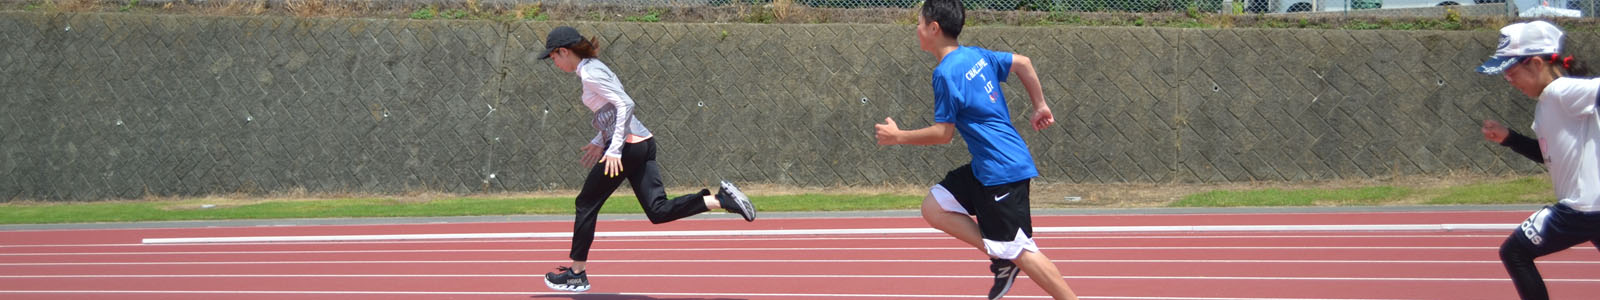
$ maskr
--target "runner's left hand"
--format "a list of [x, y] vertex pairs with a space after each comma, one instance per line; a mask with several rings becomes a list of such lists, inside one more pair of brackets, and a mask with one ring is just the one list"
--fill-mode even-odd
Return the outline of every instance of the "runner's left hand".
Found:
[[611, 177], [615, 177], [619, 175], [623, 170], [621, 165], [620, 158], [608, 156], [604, 156], [601, 162], [605, 163], [605, 174]]

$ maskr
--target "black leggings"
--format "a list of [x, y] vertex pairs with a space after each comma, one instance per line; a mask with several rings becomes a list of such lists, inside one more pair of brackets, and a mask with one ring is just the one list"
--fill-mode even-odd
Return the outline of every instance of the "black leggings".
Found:
[[1500, 246], [1500, 257], [1521, 298], [1526, 300], [1535, 299], [1543, 300], [1549, 298], [1547, 289], [1533, 260], [1538, 257], [1530, 247], [1523, 246], [1517, 239], [1522, 234], [1518, 232], [1513, 234]]
[[698, 193], [680, 196], [669, 200], [661, 180], [660, 167], [656, 160], [656, 144], [652, 138], [639, 143], [625, 144], [622, 148], [622, 173], [616, 177], [604, 175], [605, 163], [598, 163], [590, 171], [576, 200], [576, 213], [571, 251], [569, 257], [575, 261], [587, 261], [589, 251], [594, 239], [598, 214], [604, 203], [625, 179], [629, 182], [640, 204], [650, 221], [655, 224], [665, 223], [704, 212], [709, 210], [701, 197], [711, 194], [709, 190], [702, 190]]
[[1521, 299], [1530, 300], [1534, 299], [1541, 300], [1549, 299], [1548, 290], [1534, 262], [1536, 258], [1564, 250], [1585, 242], [1591, 242], [1600, 248], [1600, 213], [1581, 212], [1564, 205], [1557, 204], [1542, 209], [1527, 220], [1506, 239], [1501, 246], [1499, 253], [1502, 261]]

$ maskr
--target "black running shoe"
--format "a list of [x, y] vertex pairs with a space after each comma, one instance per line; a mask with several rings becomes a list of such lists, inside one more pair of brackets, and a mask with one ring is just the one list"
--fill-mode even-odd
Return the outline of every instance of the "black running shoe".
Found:
[[747, 221], [753, 221], [756, 217], [756, 209], [747, 196], [738, 189], [733, 183], [726, 181], [721, 181], [720, 186], [721, 187], [716, 197], [722, 205], [724, 209], [731, 213], [735, 213], [740, 215]]
[[1013, 261], [992, 258], [990, 269], [995, 274], [993, 286], [989, 292], [988, 299], [992, 300], [999, 299], [1008, 293], [1021, 269], [1012, 262]]
[[545, 275], [545, 282], [549, 288], [560, 291], [579, 292], [584, 292], [590, 289], [590, 284], [587, 279], [586, 272], [573, 273], [571, 268], [563, 266], [558, 268], [558, 272], [550, 272]]

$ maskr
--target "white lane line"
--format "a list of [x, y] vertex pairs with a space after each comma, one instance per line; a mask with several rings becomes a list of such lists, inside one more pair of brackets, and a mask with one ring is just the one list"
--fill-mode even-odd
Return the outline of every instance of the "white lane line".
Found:
[[[393, 253], [516, 253], [539, 252], [568, 252], [570, 249], [404, 249], [400, 250], [307, 250], [213, 251], [127, 252], [59, 252], [0, 253], [0, 257], [11, 256], [98, 256], [121, 255], [227, 255], [250, 254], [364, 254]], [[1244, 246], [1196, 246], [1194, 247], [1039, 247], [1044, 250], [1077, 251], [1114, 250], [1118, 251], [1221, 250], [1409, 250], [1429, 251], [1450, 250], [1469, 250], [1480, 251], [1500, 249], [1496, 247], [1419, 246], [1415, 247], [1388, 246], [1362, 247], [1328, 246], [1279, 247], [1269, 246], [1258, 247]], [[692, 252], [715, 251], [748, 251], [807, 252], [842, 251], [971, 251], [972, 247], [819, 247], [815, 248], [626, 248], [594, 249], [590, 251], [599, 252]]]
[[[1035, 240], [1136, 240], [1159, 239], [1308, 239], [1382, 238], [1425, 239], [1447, 238], [1476, 239], [1480, 238], [1503, 239], [1508, 235], [1488, 235], [1466, 234], [1442, 235], [1397, 235], [1199, 235], [1120, 235], [1112, 236], [1078, 235], [1068, 236], [1036, 235]], [[840, 240], [945, 240], [951, 238], [945, 235], [928, 235], [922, 236], [837, 237], [759, 238], [635, 238], [631, 239], [617, 238], [598, 239], [597, 242], [637, 242], [714, 241], [817, 241]], [[266, 242], [216, 243], [212, 245], [314, 245], [337, 244], [347, 245], [364, 244], [423, 244], [454, 243], [570, 243], [570, 239], [545, 238], [547, 239], [492, 239], [470, 240], [420, 240], [321, 242]], [[185, 247], [192, 245], [175, 244], [109, 243], [107, 244], [50, 244], [28, 245], [0, 245], [0, 249], [71, 247], [154, 247], [158, 246]]]
[[[1384, 225], [1218, 225], [1196, 226], [1090, 226], [1068, 227], [1036, 227], [1034, 233], [1181, 232], [1283, 231], [1308, 232], [1385, 231], [1444, 231], [1467, 230], [1512, 230], [1517, 224], [1388, 224]], [[245, 242], [285, 242], [402, 240], [478, 239], [562, 238], [571, 236], [571, 232], [536, 232], [532, 233], [485, 233], [429, 234], [352, 235], [222, 237], [166, 238], [147, 238], [141, 241], [146, 244], [238, 243]], [[870, 228], [866, 229], [805, 229], [783, 230], [724, 230], [599, 232], [596, 237], [681, 237], [704, 236], [765, 236], [820, 235], [895, 234], [932, 234], [941, 232], [932, 228]]]
[[[724, 297], [808, 297], [831, 298], [893, 298], [897, 299], [916, 298], [968, 298], [983, 299], [984, 295], [922, 295], [900, 294], [810, 294], [788, 293], [661, 293], [643, 292], [562, 294], [543, 292], [521, 291], [495, 292], [404, 291], [170, 291], [148, 290], [20, 290], [12, 291], [0, 290], [0, 294], [180, 294], [245, 294], [296, 295], [501, 295], [554, 296], [588, 295], [599, 296], [611, 295], [624, 296]], [[1138, 299], [1161, 300], [1394, 300], [1392, 299], [1366, 298], [1357, 299], [1347, 298], [1252, 298], [1230, 297], [1223, 298], [1207, 297], [1149, 297], [1127, 296], [1080, 296], [1081, 299]], [[1009, 295], [1005, 298], [1040, 299], [1049, 299], [1049, 296]]]
[[[224, 261], [202, 262], [57, 262], [35, 263], [0, 263], [0, 266], [92, 266], [115, 265], [281, 265], [304, 264], [496, 264], [529, 263], [541, 264], [554, 263], [570, 263], [571, 260], [340, 260], [338, 261]], [[1502, 264], [1500, 260], [1081, 260], [1057, 259], [1057, 263], [1319, 263], [1347, 264], [1352, 263], [1372, 263], [1395, 264], [1399, 263], [1422, 264]], [[944, 260], [590, 260], [597, 263], [800, 263], [807, 264], [830, 263], [942, 263], [967, 262], [987, 262], [987, 260], [953, 259]], [[1539, 261], [1538, 264], [1561, 264], [1600, 265], [1600, 261]]]
[[[0, 275], [0, 279], [95, 279], [118, 278], [542, 278], [544, 274], [201, 274], [141, 275]], [[1434, 282], [1497, 282], [1510, 281], [1510, 278], [1443, 278], [1421, 277], [1278, 277], [1256, 276], [1062, 276], [1068, 280], [1114, 279], [1119, 280], [1269, 280], [1330, 281], [1411, 281]], [[993, 277], [985, 275], [830, 275], [778, 274], [774, 275], [754, 274], [724, 275], [706, 274], [611, 274], [607, 275], [589, 275], [590, 277], [607, 278], [721, 278], [745, 279], [752, 278], [783, 279], [810, 279], [843, 278], [868, 279], [987, 279]], [[1546, 278], [1546, 282], [1600, 283], [1600, 279], [1558, 279]], [[1029, 278], [1026, 274], [1019, 278]]]

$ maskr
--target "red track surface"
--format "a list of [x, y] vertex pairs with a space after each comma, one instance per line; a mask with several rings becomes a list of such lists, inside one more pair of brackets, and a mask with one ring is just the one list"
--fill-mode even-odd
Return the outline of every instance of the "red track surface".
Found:
[[[431, 241], [142, 245], [144, 238], [453, 233], [569, 232], [571, 222], [98, 230], [0, 231], [0, 299], [842, 299], [981, 298], [991, 282], [984, 254], [948, 237], [936, 234], [601, 238], [595, 243], [589, 268], [594, 289], [585, 294], [551, 293], [540, 282], [543, 273], [567, 262], [568, 239], [455, 240]], [[1511, 299], [1516, 295], [1498, 259], [1497, 248], [1510, 231], [1404, 232], [1195, 232], [1173, 233], [1040, 233], [1035, 240], [1054, 259], [1075, 291], [1085, 299]], [[1421, 224], [1519, 223], [1529, 212], [1418, 212], [1408, 213], [1237, 214], [1065, 216], [1035, 216], [1035, 226], [1270, 225]], [[737, 220], [684, 220], [655, 226], [643, 221], [604, 221], [598, 226], [601, 232], [800, 229], [924, 228], [919, 218], [803, 218], [765, 219], [750, 224]], [[1600, 290], [1600, 256], [1587, 244], [1538, 260], [1554, 299], [1582, 299]], [[1009, 299], [1043, 298], [1045, 294], [1025, 278], [1019, 280]]]

